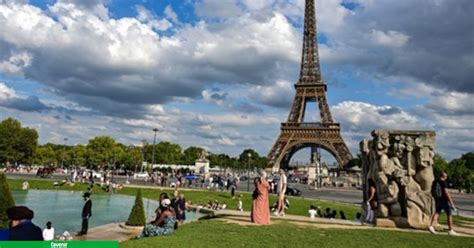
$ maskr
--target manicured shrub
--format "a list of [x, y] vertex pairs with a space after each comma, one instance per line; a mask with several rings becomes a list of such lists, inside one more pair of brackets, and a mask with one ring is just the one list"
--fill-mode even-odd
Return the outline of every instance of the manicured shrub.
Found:
[[4, 173], [0, 172], [0, 199], [1, 197], [0, 204], [0, 228], [4, 228], [8, 227], [8, 217], [6, 213], [7, 208], [14, 207], [15, 203], [10, 191], [9, 186], [6, 179], [6, 175]]
[[146, 224], [146, 220], [141, 193], [141, 192], [140, 188], [137, 192], [137, 193], [134, 205], [129, 216], [128, 220], [125, 224], [132, 226], [143, 226]]

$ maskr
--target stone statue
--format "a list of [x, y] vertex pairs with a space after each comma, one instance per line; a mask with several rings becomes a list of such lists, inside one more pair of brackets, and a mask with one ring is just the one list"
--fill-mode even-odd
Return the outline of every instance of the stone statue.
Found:
[[204, 148], [201, 152], [199, 159], [200, 160], [207, 160], [208, 155], [209, 155], [207, 151], [206, 151]]
[[376, 183], [377, 209], [376, 214], [377, 220], [386, 218], [392, 220], [396, 226], [407, 226], [417, 228], [424, 228], [429, 225], [430, 217], [434, 210], [434, 203], [430, 192], [432, 183], [434, 179], [433, 170], [432, 166], [434, 153], [435, 133], [430, 131], [411, 131], [385, 130], [379, 129], [372, 132], [373, 141], [363, 140], [360, 145], [362, 157], [364, 188], [364, 202], [367, 198], [368, 185], [369, 179]]

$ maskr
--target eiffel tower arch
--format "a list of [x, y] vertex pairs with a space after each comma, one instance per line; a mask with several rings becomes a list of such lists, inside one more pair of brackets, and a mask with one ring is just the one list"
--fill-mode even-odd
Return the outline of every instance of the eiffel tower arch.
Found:
[[[327, 151], [334, 156], [340, 167], [343, 168], [353, 158], [343, 139], [340, 130], [340, 124], [333, 121], [333, 120], [326, 97], [327, 85], [323, 80], [321, 74], [317, 43], [316, 17], [314, 0], [306, 0], [305, 5], [305, 15], [303, 45], [299, 79], [295, 86], [296, 91], [292, 106], [287, 121], [281, 124], [280, 134], [267, 156], [269, 160], [269, 166], [275, 169], [288, 167], [291, 158], [295, 153], [301, 149], [309, 147], [319, 147]], [[306, 107], [309, 102], [316, 102], [319, 109], [319, 114], [320, 122], [304, 122], [305, 113]]]

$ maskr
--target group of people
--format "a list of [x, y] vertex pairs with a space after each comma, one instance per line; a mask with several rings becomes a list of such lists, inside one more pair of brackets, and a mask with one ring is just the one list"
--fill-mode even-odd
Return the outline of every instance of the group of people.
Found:
[[156, 218], [152, 221], [144, 226], [144, 228], [141, 234], [136, 237], [138, 238], [168, 235], [174, 232], [178, 228], [178, 224], [182, 224], [186, 219], [186, 212], [188, 209], [186, 200], [184, 194], [180, 194], [176, 191], [175, 191], [172, 199], [169, 198], [167, 193], [161, 193], [159, 199], [159, 207], [155, 210]]
[[312, 220], [313, 219], [317, 217], [321, 218], [338, 219], [346, 220], [346, 217], [344, 211], [340, 210], [339, 213], [339, 217], [338, 215], [338, 211], [336, 210], [331, 210], [331, 208], [326, 208], [324, 212], [322, 211], [320, 207], [317, 207], [313, 205], [311, 205], [309, 210], [308, 211], [309, 216]]

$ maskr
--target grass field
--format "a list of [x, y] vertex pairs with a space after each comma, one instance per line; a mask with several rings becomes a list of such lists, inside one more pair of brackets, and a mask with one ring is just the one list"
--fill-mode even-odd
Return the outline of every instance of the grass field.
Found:
[[371, 247], [382, 247], [386, 248], [395, 247], [447, 247], [452, 248], [459, 247], [470, 248], [474, 247], [474, 238], [454, 237], [443, 235], [433, 235], [425, 233], [413, 233], [372, 229], [366, 230], [344, 229], [323, 229], [312, 227], [304, 227], [283, 222], [267, 226], [244, 226], [226, 223], [215, 219], [196, 222], [180, 227], [176, 232], [169, 236], [148, 238], [127, 241], [120, 244], [120, 248], [180, 247], [325, 247], [329, 248], [344, 247], [364, 248]]
[[[359, 229], [323, 229], [315, 227], [305, 227], [281, 221], [269, 226], [242, 226], [235, 224], [225, 223], [218, 219], [203, 220], [182, 226], [172, 236], [148, 238], [137, 240], [130, 240], [120, 244], [120, 248], [183, 247], [319, 247], [407, 247], [459, 247], [474, 248], [474, 238], [454, 237], [443, 235], [431, 235], [427, 233], [415, 233], [374, 229], [365, 230]], [[309, 205], [313, 204], [324, 208], [328, 207], [338, 210], [344, 210], [348, 219], [353, 219], [358, 210], [358, 206], [331, 202], [303, 199], [299, 197], [290, 197], [291, 206], [287, 213], [297, 215], [306, 215]], [[205, 202], [209, 200], [217, 200], [227, 203], [231, 209], [236, 206], [237, 200], [233, 200], [228, 192], [205, 191], [189, 190], [184, 192], [186, 198], [196, 203]], [[83, 184], [78, 183], [73, 186], [67, 186], [55, 187], [52, 180], [28, 180], [31, 189], [67, 190], [84, 191], [88, 188]], [[158, 199], [159, 194], [163, 191], [158, 189], [142, 188], [143, 198]], [[17, 179], [7, 179], [12, 190], [20, 190], [23, 180]], [[249, 210], [251, 202], [251, 195], [243, 192], [244, 209]], [[125, 188], [116, 193], [134, 196], [138, 188]], [[93, 194], [109, 194], [96, 186], [93, 190]], [[472, 223], [473, 219], [457, 217], [459, 221]], [[169, 189], [164, 192], [171, 194], [173, 190]], [[277, 200], [273, 195], [270, 202]]]

